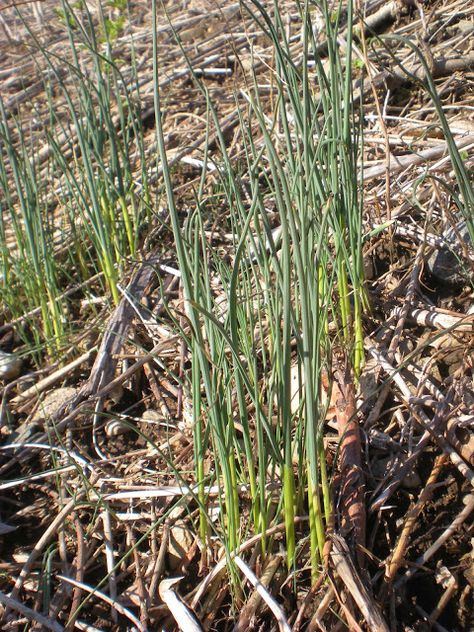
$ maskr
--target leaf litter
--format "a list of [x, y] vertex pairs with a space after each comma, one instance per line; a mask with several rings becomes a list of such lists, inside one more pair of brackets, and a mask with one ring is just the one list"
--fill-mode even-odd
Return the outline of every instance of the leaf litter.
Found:
[[[31, 328], [35, 313], [13, 318], [6, 310], [2, 315], [2, 367], [13, 361], [14, 371], [3, 369], [1, 476], [1, 628], [106, 630], [133, 629], [292, 629], [471, 630], [474, 625], [473, 535], [474, 429], [472, 245], [459, 223], [455, 174], [433, 103], [418, 81], [431, 72], [455, 143], [471, 176], [474, 141], [473, 54], [474, 9], [463, 2], [373, 2], [364, 3], [366, 29], [355, 52], [354, 87], [364, 102], [365, 263], [373, 312], [364, 319], [366, 364], [356, 393], [343, 364], [336, 368], [324, 434], [328, 462], [334, 468], [333, 493], [339, 519], [329, 539], [320, 577], [315, 583], [308, 568], [307, 515], [294, 518], [300, 550], [296, 567], [288, 572], [282, 558], [285, 526], [276, 522], [267, 527], [268, 552], [262, 553], [260, 536], [250, 535], [229, 555], [248, 582], [241, 595], [232, 595], [223, 547], [218, 538], [200, 541], [194, 473], [191, 401], [185, 378], [189, 357], [172, 319], [177, 319], [186, 335], [190, 332], [165, 209], [158, 211], [141, 236], [141, 259], [123, 268], [121, 299], [114, 309], [106, 299], [98, 313], [93, 300], [102, 298], [98, 280], [74, 287], [71, 300], [80, 324], [58, 364], [46, 355], [32, 360], [16, 327]], [[175, 30], [217, 108], [230, 156], [238, 162], [242, 151], [235, 100], [245, 101], [249, 69], [254, 71], [272, 103], [272, 50], [256, 24], [238, 3], [164, 2], [160, 10], [161, 87], [166, 103], [165, 134], [170, 166], [175, 170], [179, 205], [190, 205], [199, 182], [204, 146], [218, 155], [215, 132], [207, 130], [206, 108], [174, 37]], [[57, 98], [56, 142], [71, 165], [79, 148], [56, 82], [75, 83], [72, 72], [52, 73], [36, 50], [40, 45], [59, 57], [64, 56], [64, 15], [49, 1], [0, 6], [0, 90], [8, 117], [28, 124], [21, 142], [39, 146], [35, 167], [49, 185], [45, 194], [57, 219], [62, 211], [57, 192], [65, 184], [47, 169], [52, 149], [47, 127], [48, 98]], [[130, 21], [112, 43], [126, 84], [133, 85], [132, 58], [140, 68], [140, 122], [144, 129], [146, 176], [157, 200], [161, 200], [161, 172], [155, 166], [151, 18], [148, 3], [130, 3]], [[285, 1], [283, 9], [294, 59], [303, 55], [296, 4]], [[232, 239], [219, 215], [205, 227], [217, 250], [232, 257]], [[208, 485], [209, 515], [217, 523], [220, 517], [219, 486]], [[250, 512], [247, 487], [237, 489], [243, 517]], [[417, 43], [427, 60], [424, 67], [405, 40]], [[142, 187], [144, 174], [136, 156], [135, 186]], [[112, 2], [105, 8], [111, 24], [120, 24]], [[95, 4], [87, 3], [94, 24], [103, 19]], [[13, 249], [13, 228], [5, 225], [5, 244]], [[207, 473], [214, 466], [209, 458], [203, 465]], [[64, 392], [72, 395], [50, 407]]]

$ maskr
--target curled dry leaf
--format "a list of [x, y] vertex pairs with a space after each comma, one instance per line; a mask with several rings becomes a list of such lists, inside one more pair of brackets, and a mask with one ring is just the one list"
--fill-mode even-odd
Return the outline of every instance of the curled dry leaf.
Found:
[[0, 379], [7, 380], [11, 380], [17, 377], [20, 373], [23, 364], [22, 359], [15, 354], [7, 353], [0, 350]]
[[174, 525], [170, 527], [170, 532], [168, 550], [168, 561], [169, 565], [172, 570], [177, 570], [185, 560], [188, 553], [194, 542], [194, 538], [191, 532], [183, 520], [179, 520]]

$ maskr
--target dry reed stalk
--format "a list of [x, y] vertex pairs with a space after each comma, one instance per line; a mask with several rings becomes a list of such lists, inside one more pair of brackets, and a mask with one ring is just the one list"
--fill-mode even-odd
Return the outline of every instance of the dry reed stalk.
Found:
[[[383, 618], [379, 608], [362, 582], [352, 562], [349, 549], [344, 539], [334, 534], [332, 541], [331, 559], [338, 576], [344, 584], [360, 610], [371, 632], [389, 632], [389, 628]], [[345, 613], [351, 615], [346, 608]]]

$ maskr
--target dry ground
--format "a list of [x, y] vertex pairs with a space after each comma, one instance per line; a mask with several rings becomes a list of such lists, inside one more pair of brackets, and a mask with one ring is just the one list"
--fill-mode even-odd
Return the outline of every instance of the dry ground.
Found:
[[[288, 576], [278, 550], [283, 528], [274, 526], [274, 552], [263, 561], [254, 541], [243, 539], [242, 553], [282, 608], [294, 630], [382, 629], [378, 615], [388, 630], [474, 630], [474, 534], [471, 522], [474, 508], [474, 412], [472, 251], [467, 240], [456, 234], [466, 273], [452, 279], [453, 260], [441, 274], [430, 264], [448, 227], [458, 225], [452, 191], [457, 187], [435, 108], [420, 83], [425, 72], [402, 40], [387, 40], [390, 53], [368, 32], [365, 46], [360, 42], [354, 80], [364, 99], [365, 221], [367, 232], [393, 219], [366, 244], [367, 283], [374, 311], [365, 320], [367, 361], [358, 396], [367, 529], [362, 565], [356, 568], [332, 559], [317, 585], [312, 587], [307, 564], [305, 515], [298, 522], [301, 551], [295, 574]], [[0, 596], [3, 630], [61, 628], [83, 601], [74, 625], [81, 630], [176, 629], [169, 597], [175, 590], [205, 630], [278, 629], [276, 619], [249, 588], [241, 597], [241, 609], [232, 608], [227, 575], [215, 571], [222, 552], [218, 547], [202, 550], [195, 535], [196, 506], [190, 501], [169, 512], [182, 491], [169, 463], [192, 480], [192, 437], [187, 417], [189, 395], [167, 376], [185, 371], [184, 349], [165, 319], [159, 329], [139, 319], [125, 299], [115, 311], [108, 307], [95, 320], [79, 309], [85, 294], [79, 289], [74, 296], [83, 330], [59, 364], [45, 359], [41, 367], [26, 360], [19, 378], [3, 385], [0, 502]], [[426, 57], [455, 140], [472, 175], [474, 140], [474, 6], [467, 1], [368, 2], [367, 19], [375, 32], [401, 35], [418, 45]], [[225, 69], [226, 73], [203, 76], [221, 117], [231, 155], [237, 160], [241, 151], [235, 97], [243, 101], [253, 55], [259, 82], [268, 86], [268, 108], [272, 103], [272, 52], [269, 44], [237, 2], [185, 1], [164, 3], [195, 68]], [[165, 133], [180, 206], [191, 204], [200, 169], [187, 158], [199, 158], [206, 139], [205, 101], [194, 85], [161, 8], [160, 35], [161, 82], [166, 114]], [[13, 7], [3, 1], [0, 10], [0, 92], [7, 111], [30, 123], [27, 140], [39, 146], [37, 169], [47, 162], [45, 94], [34, 43]], [[172, 310], [180, 307], [179, 278], [162, 264], [174, 265], [173, 244], [158, 222], [143, 234], [141, 256], [157, 267], [131, 263], [123, 283], [158, 315], [164, 293]], [[151, 17], [147, 2], [130, 2], [142, 101], [140, 116], [146, 132], [150, 179], [158, 192], [161, 184], [155, 165]], [[64, 27], [52, 1], [21, 3], [21, 14], [37, 37], [60, 55], [65, 55]], [[293, 38], [295, 59], [301, 54], [300, 25], [295, 4], [286, 1], [287, 29]], [[22, 350], [7, 312], [2, 315], [3, 350]], [[131, 57], [128, 27], [114, 43], [126, 77]], [[230, 245], [217, 212], [208, 227], [223, 250]], [[328, 460], [334, 459], [335, 428], [328, 419]], [[75, 134], [71, 128], [62, 140], [71, 160]], [[93, 419], [98, 403], [111, 418]], [[126, 433], [120, 415], [141, 431]], [[184, 578], [167, 592], [165, 578]], [[46, 448], [12, 447], [21, 443], [45, 444]], [[333, 540], [333, 553], [344, 547], [343, 541]], [[49, 446], [66, 446], [69, 457]], [[404, 368], [387, 380], [394, 366]], [[52, 465], [66, 468], [49, 475]], [[96, 585], [102, 593], [89, 594]]]

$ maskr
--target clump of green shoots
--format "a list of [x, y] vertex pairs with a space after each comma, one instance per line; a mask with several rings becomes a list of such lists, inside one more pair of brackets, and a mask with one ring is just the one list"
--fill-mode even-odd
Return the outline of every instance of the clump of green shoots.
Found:
[[[208, 177], [209, 147], [205, 148], [201, 181], [194, 209], [183, 223], [177, 207], [164, 144], [158, 62], [154, 68], [157, 139], [188, 316], [192, 331], [190, 342], [196, 472], [201, 510], [201, 536], [205, 538], [208, 528], [205, 488], [211, 478], [221, 485], [221, 536], [229, 550], [235, 550], [246, 528], [262, 535], [262, 550], [266, 547], [265, 533], [274, 519], [285, 518], [288, 565], [294, 565], [298, 552], [295, 530], [295, 515], [309, 510], [312, 574], [319, 573], [332, 507], [323, 442], [323, 428], [328, 398], [323, 376], [329, 375], [333, 346], [344, 347], [357, 378], [363, 361], [361, 313], [366, 301], [363, 287], [361, 204], [357, 165], [359, 150], [357, 109], [351, 94], [351, 49], [352, 3], [348, 7], [347, 41], [338, 42], [339, 12], [334, 19], [324, 1], [319, 6], [325, 19], [328, 57], [322, 60], [315, 38], [309, 2], [301, 6], [303, 56], [296, 60], [276, 2], [271, 15], [258, 0], [243, 4], [274, 46], [275, 62], [272, 80], [276, 93], [270, 104], [261, 94], [256, 78], [238, 105], [240, 139], [244, 157], [237, 165], [229, 156], [216, 111], [203, 84], [195, 77], [208, 106], [209, 123], [217, 133], [220, 157], [211, 156], [218, 169], [218, 192], [226, 214], [222, 219], [234, 237], [229, 260], [221, 257], [205, 234], [206, 223], [215, 213], [207, 198]], [[238, 485], [245, 485], [251, 501], [246, 525]], [[206, 474], [203, 465], [210, 452], [216, 466]], [[159, 59], [154, 18], [154, 60]]]
[[[60, 290], [58, 283], [61, 273], [54, 256], [53, 232], [54, 222], [47, 209], [44, 198], [44, 190], [41, 186], [41, 176], [31, 161], [19, 127], [19, 143], [14, 143], [3, 101], [0, 97], [0, 183], [5, 195], [1, 216], [2, 268], [1, 290], [4, 305], [15, 315], [22, 315], [21, 297], [28, 298], [32, 307], [39, 307], [43, 329], [43, 338], [50, 353], [54, 352], [61, 345], [66, 329], [65, 315], [62, 306], [57, 300]], [[17, 199], [13, 201], [13, 191], [15, 191]], [[40, 339], [35, 339], [36, 344], [40, 344]], [[11, 213], [6, 213], [6, 206]]]
[[[31, 46], [36, 47], [37, 59], [45, 63], [47, 74], [39, 68], [39, 76], [43, 76], [48, 117], [38, 115], [42, 123], [42, 130], [29, 133], [25, 117], [15, 116], [5, 110], [3, 102], [0, 111], [0, 176], [2, 187], [6, 193], [2, 208], [2, 294], [10, 317], [14, 318], [40, 307], [40, 329], [35, 323], [36, 344], [45, 343], [50, 354], [62, 347], [66, 333], [70, 332], [67, 301], [63, 295], [69, 284], [79, 284], [98, 273], [104, 289], [116, 304], [120, 298], [117, 284], [126, 265], [136, 257], [141, 228], [149, 221], [150, 200], [143, 133], [137, 111], [140, 98], [132, 48], [132, 66], [129, 78], [125, 79], [113, 54], [112, 43], [117, 34], [101, 12], [97, 24], [83, 1], [72, 6], [64, 0], [60, 8], [69, 49], [66, 55], [59, 57], [56, 51], [40, 42], [31, 31]], [[137, 176], [141, 178], [141, 189], [136, 186]], [[9, 235], [11, 244], [7, 251], [5, 244]]]

